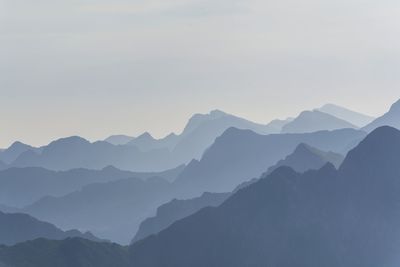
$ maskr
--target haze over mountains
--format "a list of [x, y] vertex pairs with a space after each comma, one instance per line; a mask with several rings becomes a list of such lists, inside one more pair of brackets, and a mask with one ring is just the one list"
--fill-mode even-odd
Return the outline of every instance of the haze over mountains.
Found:
[[379, 127], [387, 125], [390, 126], [400, 129], [400, 100], [399, 100], [391, 106], [389, 111], [369, 124], [362, 128], [364, 130], [368, 132], [370, 132], [375, 129]]
[[332, 104], [327, 104], [317, 109], [319, 111], [329, 114], [338, 118], [346, 121], [358, 127], [362, 127], [372, 122], [375, 118], [358, 112], [356, 112], [340, 106]]
[[[218, 207], [204, 209], [173, 224], [158, 234], [137, 242], [127, 248], [105, 243], [100, 243], [79, 239], [68, 239], [64, 241], [48, 241], [40, 239], [10, 247], [0, 247], [0, 260], [7, 266], [67, 266], [72, 262], [77, 266], [195, 266], [315, 266], [341, 266], [345, 267], [386, 266], [393, 267], [397, 266], [398, 253], [396, 249], [400, 235], [399, 225], [400, 215], [397, 205], [400, 194], [399, 168], [398, 160], [400, 156], [400, 131], [389, 127], [383, 127], [374, 131], [349, 153], [338, 171], [330, 163], [318, 170], [310, 171], [300, 174], [287, 167], [280, 167], [268, 176], [236, 192]], [[108, 256], [102, 264], [103, 257], [104, 252]]]
[[96, 183], [109, 182], [133, 177], [145, 180], [151, 177], [158, 177], [167, 180], [174, 180], [182, 170], [183, 166], [175, 169], [158, 173], [137, 173], [126, 171], [122, 171], [110, 166], [100, 170], [74, 169], [67, 171], [60, 171], [58, 172], [36, 167], [18, 168], [12, 168], [0, 171], [0, 203], [8, 206], [20, 208], [33, 203], [46, 196], [52, 196], [57, 197], [65, 195], [81, 189], [86, 185]]
[[40, 221], [26, 214], [17, 213], [11, 214], [4, 213], [0, 211], [0, 245], [13, 245], [30, 240], [33, 240], [39, 238], [44, 238], [56, 240], [61, 240], [65, 239], [69, 237], [78, 237], [83, 238], [94, 241], [103, 241], [93, 236], [90, 232], [82, 233], [76, 230], [64, 231], [59, 229], [52, 224]]
[[293, 153], [287, 156], [286, 158], [279, 161], [273, 166], [268, 169], [268, 173], [272, 173], [276, 169], [283, 166], [291, 167], [295, 171], [299, 173], [304, 172], [308, 170], [315, 170], [319, 169], [324, 166], [328, 162], [332, 164], [338, 169], [345, 157], [340, 154], [332, 152], [326, 152], [310, 146], [304, 143], [300, 143], [296, 148]]
[[397, 266], [398, 260], [397, 246], [400, 235], [400, 213], [397, 206], [400, 196], [399, 164], [400, 152], [400, 131], [385, 126], [373, 132], [357, 147], [349, 153], [339, 171], [329, 164], [317, 171], [311, 171], [301, 175], [286, 167], [279, 168], [269, 176], [252, 185], [241, 190], [217, 208], [208, 208], [174, 224], [157, 235], [146, 239], [133, 245], [130, 249], [132, 266], [316, 266]]
[[[181, 134], [172, 134], [158, 140], [146, 132], [138, 137], [112, 136], [104, 141], [90, 142], [78, 136], [58, 139], [43, 147], [37, 148], [17, 142], [9, 148], [0, 151], [0, 209], [6, 223], [0, 225], [0, 233], [6, 233], [8, 246], [0, 246], [0, 266], [75, 266], [156, 266], [305, 266], [350, 267], [397, 266], [397, 241], [400, 237], [400, 213], [396, 211], [400, 198], [399, 166], [400, 150], [400, 132], [386, 125], [397, 127], [400, 117], [399, 101], [385, 114], [377, 119], [333, 105], [326, 105], [318, 109], [302, 112], [298, 117], [259, 124], [216, 110], [206, 114], [196, 114], [189, 121]], [[26, 228], [20, 235], [14, 234], [13, 225]], [[110, 240], [120, 245], [100, 241], [97, 237]], [[81, 233], [91, 231], [95, 236]]]
[[279, 160], [291, 153], [301, 143], [306, 143], [325, 151], [332, 151], [344, 154], [361, 140], [366, 136], [365, 132], [352, 129], [345, 129], [333, 131], [323, 131], [311, 133], [297, 134], [282, 134], [260, 135], [248, 130], [242, 130], [230, 128], [221, 136], [217, 138], [215, 142], [205, 153], [200, 161], [194, 160], [186, 167], [178, 177], [175, 183], [180, 189], [183, 195], [191, 196], [205, 192], [223, 192], [232, 191], [238, 184], [256, 177], [258, 177]]
[[284, 132], [297, 133], [313, 132], [319, 130], [329, 130], [345, 128], [356, 128], [358, 127], [344, 120], [344, 118], [359, 122], [363, 119], [368, 121], [368, 117], [331, 104], [320, 109], [342, 116], [338, 118], [330, 114], [315, 110], [301, 113], [296, 119], [276, 120], [264, 125], [256, 123], [216, 110], [206, 114], [196, 114], [188, 122], [182, 133], [178, 135], [172, 133], [162, 139], [155, 139], [149, 133], [145, 133], [136, 138], [122, 135], [112, 136], [103, 141], [92, 143], [78, 136], [59, 139], [52, 142], [48, 145], [40, 148], [36, 148], [17, 142], [10, 147], [0, 153], [0, 161], [14, 167], [41, 167], [53, 170], [68, 170], [74, 168], [101, 169], [107, 166], [112, 165], [121, 169], [135, 171], [160, 171], [173, 168], [179, 165], [188, 163], [193, 159], [200, 159], [205, 150], [210, 147], [216, 138], [229, 128], [248, 129], [260, 134], [268, 134]]
[[282, 127], [282, 133], [303, 133], [319, 131], [324, 130], [333, 130], [347, 128], [357, 128], [356, 126], [344, 120], [338, 118], [329, 114], [319, 111], [316, 110], [312, 111], [306, 111], [302, 112], [299, 116], [292, 121]]
[[122, 179], [106, 183], [96, 183], [88, 185], [79, 190], [60, 197], [53, 197], [47, 196], [22, 209], [22, 211], [42, 220], [52, 223], [63, 229], [79, 229], [85, 231], [89, 231], [99, 237], [123, 244], [128, 244], [131, 240], [142, 220], [152, 215], [158, 206], [172, 199], [173, 195], [170, 184], [166, 181], [160, 178], [154, 177], [144, 181], [138, 178], [132, 178]]

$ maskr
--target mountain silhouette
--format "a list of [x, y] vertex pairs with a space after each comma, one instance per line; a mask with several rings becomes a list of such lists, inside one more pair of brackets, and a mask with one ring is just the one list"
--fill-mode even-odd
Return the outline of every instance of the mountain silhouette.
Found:
[[156, 150], [167, 150], [172, 153], [168, 156], [175, 159], [176, 165], [190, 162], [193, 159], [199, 159], [203, 153], [215, 140], [219, 136], [226, 130], [231, 127], [235, 127], [241, 129], [249, 129], [261, 134], [279, 133], [283, 125], [289, 121], [285, 120], [276, 120], [266, 125], [254, 123], [250, 121], [224, 112], [219, 110], [214, 110], [207, 114], [195, 114], [189, 119], [181, 134], [177, 135], [172, 133], [161, 139], [155, 139], [147, 132], [137, 137], [122, 136], [120, 135], [108, 137], [105, 141], [114, 144], [122, 144], [135, 147], [144, 152], [150, 152]]
[[274, 128], [267, 125], [258, 124], [226, 113], [218, 110], [214, 110], [208, 114], [196, 114], [191, 118], [180, 136], [178, 141], [173, 151], [174, 155], [179, 158], [183, 159], [187, 162], [193, 159], [200, 159], [205, 150], [212, 145], [216, 138], [223, 134], [228, 128], [233, 127], [240, 129], [246, 129], [251, 130], [260, 134], [268, 134], [274, 132]]
[[43, 197], [48, 196], [62, 196], [75, 191], [79, 190], [86, 185], [96, 183], [115, 181], [121, 179], [136, 177], [142, 179], [146, 179], [157, 176], [171, 181], [176, 178], [183, 168], [183, 165], [176, 169], [158, 173], [138, 173], [120, 170], [113, 167], [109, 166], [100, 170], [74, 169], [67, 171], [52, 171], [42, 168], [35, 167], [19, 168], [12, 168], [0, 171], [0, 204], [8, 206], [21, 208], [25, 206], [29, 205]]
[[338, 171], [330, 162], [318, 170], [313, 170], [300, 174], [288, 167], [280, 167], [264, 178], [237, 191], [218, 207], [208, 207], [174, 223], [157, 234], [138, 241], [128, 248], [106, 243], [99, 243], [77, 238], [60, 241], [50, 241], [42, 239], [22, 243], [12, 247], [0, 247], [0, 261], [7, 265], [16, 267], [23, 266], [121, 266], [162, 267], [245, 266], [283, 266], [366, 267], [381, 266], [394, 267], [398, 266], [398, 240], [400, 240], [400, 213], [398, 207], [400, 200], [400, 165], [397, 161], [400, 157], [400, 131], [390, 127], [382, 127], [372, 132], [356, 147], [349, 152]]
[[9, 267], [56, 267], [129, 267], [129, 258], [126, 249], [116, 244], [102, 242], [94, 242], [86, 239], [78, 238], [68, 238], [64, 240], [49, 240], [42, 238], [17, 244], [11, 247], [0, 246], [0, 266]]
[[124, 135], [112, 135], [107, 138], [103, 140], [111, 144], [116, 145], [124, 145], [128, 143], [129, 142], [135, 138], [130, 136]]
[[324, 130], [332, 130], [348, 128], [356, 128], [358, 127], [346, 121], [326, 113], [316, 110], [311, 111], [305, 111], [301, 112], [299, 116], [294, 119], [294, 120], [283, 126], [282, 133], [301, 133], [314, 132]]
[[8, 214], [10, 213], [4, 213], [0, 211], [0, 244], [5, 245], [13, 245], [30, 240], [33, 240], [39, 238], [44, 238], [58, 240], [65, 239], [69, 237], [79, 237], [84, 238], [95, 241], [101, 241], [101, 240], [92, 235], [90, 232], [84, 233], [84, 234], [76, 230], [64, 231], [61, 230], [49, 223], [40, 221], [26, 214], [16, 213]]
[[349, 145], [355, 145], [365, 137], [365, 132], [352, 129], [346, 129], [331, 131], [322, 131], [313, 133], [260, 135], [249, 130], [242, 130], [230, 128], [221, 136], [217, 138], [215, 142], [205, 153], [200, 161], [194, 160], [184, 169], [175, 182], [175, 186], [179, 188], [182, 194], [180, 197], [191, 198], [199, 195], [204, 192], [231, 192], [238, 184], [255, 177], [260, 177], [268, 168], [294, 151], [297, 146], [302, 143], [306, 143], [321, 150], [344, 154], [352, 147]]
[[346, 121], [358, 127], [362, 127], [372, 122], [375, 118], [358, 112], [356, 112], [340, 106], [332, 104], [327, 104], [316, 110], [332, 115], [338, 118]]
[[15, 167], [41, 167], [53, 170], [67, 170], [75, 168], [100, 169], [110, 165], [114, 166], [120, 169], [145, 172], [150, 171], [160, 171], [173, 168], [182, 164], [175, 160], [167, 149], [161, 150], [155, 150], [144, 152], [133, 146], [123, 145], [113, 145], [104, 141], [100, 141], [92, 143], [80, 137], [74, 136], [73, 137], [63, 138], [55, 141], [44, 147], [40, 153], [29, 151], [23, 153], [11, 164]]
[[[196, 212], [202, 208], [218, 206], [229, 197], [232, 193], [206, 193], [193, 199], [179, 200], [175, 199], [170, 202], [163, 205], [158, 208], [156, 216], [149, 218], [142, 222], [133, 240], [135, 242], [153, 234], [157, 233], [164, 229], [173, 223]], [[331, 152], [325, 152], [312, 147], [306, 144], [302, 143], [296, 147], [295, 151], [284, 159], [279, 161], [277, 164], [269, 168], [267, 174], [262, 175], [264, 176], [272, 172], [279, 167], [286, 166], [290, 167], [299, 172], [303, 172], [314, 169], [319, 169], [329, 162], [333, 164], [338, 169], [344, 158], [342, 155]], [[241, 189], [246, 187], [255, 182], [259, 179], [254, 179], [248, 182], [245, 182], [238, 186], [233, 192], [234, 194]]]
[[310, 146], [304, 143], [301, 143], [296, 147], [295, 151], [284, 159], [279, 161], [276, 165], [272, 166], [268, 169], [268, 173], [272, 173], [276, 169], [283, 166], [287, 166], [300, 173], [310, 170], [314, 169], [315, 170], [319, 169], [329, 162], [333, 164], [338, 169], [344, 158], [343, 156], [337, 153], [331, 152], [326, 152]]
[[129, 142], [126, 144], [129, 145], [134, 146], [138, 148], [142, 151], [149, 151], [159, 149], [167, 149], [171, 151], [176, 145], [179, 140], [179, 137], [173, 133], [170, 134], [164, 138], [160, 139], [156, 139], [152, 137], [150, 133], [147, 132], [133, 139]]
[[267, 177], [239, 191], [218, 207], [204, 209], [175, 223], [158, 234], [137, 242], [130, 247], [131, 266], [175, 266], [303, 266], [350, 267], [383, 266], [394, 267], [398, 265], [398, 253], [396, 249], [400, 235], [400, 213], [398, 207], [400, 199], [400, 165], [397, 161], [400, 157], [400, 131], [389, 127], [382, 127], [368, 135], [357, 147], [351, 150], [338, 171], [329, 163], [319, 170], [307, 172], [300, 174], [287, 167], [278, 168]]
[[367, 125], [363, 128], [362, 129], [368, 132], [370, 132], [379, 127], [384, 126], [390, 126], [395, 128], [400, 129], [400, 100], [396, 101], [391, 107], [388, 112], [374, 120], [374, 121]]
[[173, 198], [173, 191], [170, 183], [160, 178], [155, 177], [145, 180], [134, 178], [122, 179], [110, 182], [90, 184], [77, 191], [58, 197], [44, 197], [20, 211], [31, 215], [37, 218], [54, 224], [63, 229], [80, 229], [85, 231], [89, 231], [102, 238], [123, 244], [128, 244], [136, 232], [140, 223], [146, 218], [152, 216], [155, 212], [158, 206], [169, 201]]
[[40, 151], [40, 148], [36, 148], [22, 143], [17, 141], [18, 142], [14, 142], [11, 146], [6, 149], [2, 151], [0, 151], [0, 160], [7, 164], [9, 164], [13, 162], [18, 156], [27, 151]]
[[132, 243], [145, 238], [151, 235], [156, 234], [169, 226], [173, 223], [194, 213], [205, 207], [212, 207], [220, 205], [223, 201], [227, 199], [230, 193], [205, 193], [201, 196], [193, 199], [183, 200], [179, 200], [175, 199], [161, 206], [157, 209], [157, 213], [155, 217], [148, 218], [141, 223], [138, 231], [133, 239]]

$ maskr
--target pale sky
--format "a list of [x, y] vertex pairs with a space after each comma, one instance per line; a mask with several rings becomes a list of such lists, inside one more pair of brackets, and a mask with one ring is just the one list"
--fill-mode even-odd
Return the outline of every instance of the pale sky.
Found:
[[216, 108], [265, 124], [272, 119], [294, 116], [302, 110], [315, 108], [327, 103], [334, 103], [376, 116], [387, 110], [391, 103], [400, 98], [400, 0], [246, 0], [25, 0], [0, 0], [0, 147], [5, 147], [17, 140], [36, 145], [43, 145], [56, 138], [78, 134], [90, 140], [102, 139], [111, 134], [137, 135], [147, 130], [158, 138], [172, 131], [180, 132], [192, 113], [204, 113]]

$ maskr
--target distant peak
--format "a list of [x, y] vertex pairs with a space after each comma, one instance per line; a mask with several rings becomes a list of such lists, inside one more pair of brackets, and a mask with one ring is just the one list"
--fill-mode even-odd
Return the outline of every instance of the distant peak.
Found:
[[306, 151], [308, 152], [313, 150], [313, 148], [305, 143], [301, 143], [296, 147], [295, 152], [295, 153], [298, 152]]
[[328, 103], [324, 105], [320, 108], [316, 110], [326, 109], [330, 109], [332, 108], [339, 109], [348, 109], [346, 108], [335, 104], [329, 103]]
[[9, 148], [10, 149], [24, 147], [24, 148], [26, 147], [30, 147], [30, 146], [19, 141], [17, 141], [13, 143]]
[[101, 170], [104, 171], [118, 171], [120, 170], [112, 165], [109, 165], [105, 167]]
[[383, 140], [387, 138], [394, 137], [399, 137], [400, 135], [400, 131], [397, 129], [393, 127], [389, 126], [381, 126], [372, 131], [364, 140], [365, 141], [367, 141], [371, 139], [379, 138]]
[[91, 143], [87, 140], [79, 136], [71, 136], [69, 137], [61, 138], [50, 143], [49, 146], [54, 145], [64, 144], [68, 145], [73, 144], [87, 144]]
[[214, 117], [218, 117], [228, 115], [228, 114], [218, 109], [214, 109], [216, 110], [212, 110], [209, 114]]
[[148, 132], [144, 132], [144, 133], [137, 137], [137, 139], [154, 139], [152, 135]]
[[390, 112], [400, 112], [400, 99], [398, 100], [393, 104], [392, 105], [390, 109]]

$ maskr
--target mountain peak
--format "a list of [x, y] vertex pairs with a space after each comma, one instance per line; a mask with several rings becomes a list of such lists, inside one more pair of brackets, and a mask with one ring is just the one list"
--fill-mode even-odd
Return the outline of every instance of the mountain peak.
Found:
[[28, 148], [32, 147], [19, 141], [17, 141], [13, 143], [8, 149], [24, 148]]
[[210, 115], [213, 117], [219, 117], [228, 115], [228, 114], [218, 109], [214, 109], [216, 110], [212, 110], [209, 114]]
[[341, 171], [351, 172], [353, 175], [371, 173], [383, 177], [388, 176], [393, 173], [400, 175], [400, 166], [397, 161], [400, 157], [400, 131], [390, 126], [382, 126], [373, 131], [355, 148], [349, 152], [340, 168]]
[[143, 139], [154, 140], [154, 137], [148, 132], [144, 132], [144, 133], [140, 135], [135, 139]]
[[400, 99], [393, 104], [392, 103], [391, 107], [388, 112], [387, 112], [383, 115], [372, 122], [363, 128], [362, 129], [368, 132], [370, 132], [377, 128], [381, 126], [391, 126], [400, 129]]
[[64, 145], [81, 144], [87, 144], [91, 143], [87, 140], [79, 136], [71, 136], [69, 137], [61, 138], [50, 143], [49, 146], [54, 145]]
[[358, 128], [349, 122], [339, 118], [327, 113], [317, 110], [313, 110], [311, 111], [304, 111], [299, 114], [299, 116], [289, 123], [282, 127], [282, 133], [299, 133], [314, 132], [324, 130], [333, 130], [347, 128]]
[[389, 112], [395, 112], [399, 114], [400, 114], [400, 99], [398, 100], [393, 104], [392, 105]]

